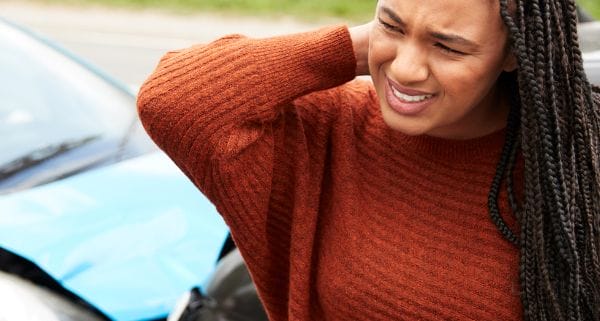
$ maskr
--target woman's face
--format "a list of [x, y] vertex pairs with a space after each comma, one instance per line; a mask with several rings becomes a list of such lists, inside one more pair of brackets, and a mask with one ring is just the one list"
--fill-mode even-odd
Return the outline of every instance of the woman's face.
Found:
[[375, 20], [370, 36], [369, 57], [369, 69], [379, 97], [384, 121], [392, 128], [410, 135], [424, 134], [445, 138], [464, 139], [482, 136], [504, 127], [509, 106], [495, 85], [502, 71], [513, 71], [516, 66], [515, 59], [507, 48], [507, 32], [500, 17], [498, 0], [379, 0]]

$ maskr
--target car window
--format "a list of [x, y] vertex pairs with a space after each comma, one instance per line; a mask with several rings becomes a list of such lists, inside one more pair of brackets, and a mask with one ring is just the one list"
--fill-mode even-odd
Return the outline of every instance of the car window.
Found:
[[0, 24], [0, 101], [0, 151], [0, 166], [38, 149], [68, 141], [75, 141], [89, 137], [111, 138], [122, 136], [135, 116], [134, 99], [67, 57], [13, 28]]

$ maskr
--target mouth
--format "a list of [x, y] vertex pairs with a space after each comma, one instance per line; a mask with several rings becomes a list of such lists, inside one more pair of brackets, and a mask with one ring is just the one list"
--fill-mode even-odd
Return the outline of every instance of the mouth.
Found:
[[434, 94], [414, 89], [404, 87], [394, 82], [388, 78], [386, 82], [386, 99], [389, 105], [393, 110], [402, 115], [416, 115], [422, 112], [434, 102], [436, 95]]
[[396, 87], [392, 86], [391, 87], [394, 96], [404, 102], [408, 103], [412, 103], [421, 102], [425, 100], [433, 97], [433, 94], [417, 95], [410, 95], [400, 91]]

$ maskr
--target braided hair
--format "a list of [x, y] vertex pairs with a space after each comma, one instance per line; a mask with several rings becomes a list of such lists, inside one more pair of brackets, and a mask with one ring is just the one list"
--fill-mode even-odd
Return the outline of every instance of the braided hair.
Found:
[[[576, 8], [574, 0], [516, 0], [514, 4], [506, 0], [500, 0], [501, 17], [508, 28], [511, 45], [519, 66], [517, 72], [502, 76], [508, 78], [511, 106], [505, 143], [489, 193], [489, 212], [500, 232], [520, 249], [520, 269], [521, 297], [526, 321], [556, 320], [600, 320], [600, 131], [600, 89], [590, 85], [584, 73], [582, 55], [578, 45]], [[503, 183], [507, 187], [509, 204], [518, 219], [520, 232], [512, 231], [500, 216], [497, 197]], [[517, 202], [513, 189], [513, 174], [518, 153], [524, 161], [524, 190], [522, 200]]]

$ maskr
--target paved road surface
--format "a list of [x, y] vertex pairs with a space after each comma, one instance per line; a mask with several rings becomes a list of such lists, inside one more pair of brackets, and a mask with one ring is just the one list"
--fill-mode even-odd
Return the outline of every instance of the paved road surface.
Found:
[[0, 0], [0, 15], [24, 25], [54, 40], [132, 86], [139, 86], [154, 67], [163, 53], [171, 49], [187, 47], [195, 43], [206, 42], [226, 34], [237, 33], [258, 37], [307, 30], [318, 26], [284, 19], [266, 21], [254, 18], [239, 18], [202, 14], [185, 16], [149, 11], [110, 10], [103, 8], [79, 8], [33, 4], [24, 1]]

